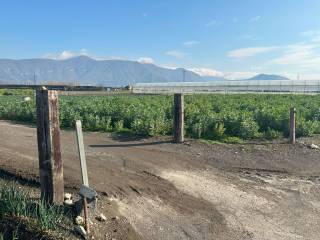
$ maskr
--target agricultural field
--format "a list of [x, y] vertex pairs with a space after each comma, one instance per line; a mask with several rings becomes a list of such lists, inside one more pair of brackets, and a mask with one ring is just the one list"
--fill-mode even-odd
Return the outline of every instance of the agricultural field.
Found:
[[[320, 133], [320, 97], [308, 95], [264, 95], [246, 94], [232, 95], [213, 94], [209, 95], [185, 95], [185, 128], [187, 137], [230, 142], [238, 142], [249, 139], [275, 139], [289, 136], [289, 109], [294, 106], [297, 110], [296, 131], [297, 137], [305, 137]], [[111, 132], [124, 132], [147, 136], [172, 135], [173, 103], [173, 96], [167, 96], [123, 94], [125, 95], [93, 96], [60, 96], [60, 123], [62, 128], [73, 128], [75, 121], [79, 119], [83, 121], [84, 129], [88, 131]], [[0, 119], [31, 123], [35, 122], [35, 99], [33, 91], [14, 92], [0, 96]], [[22, 96], [31, 96], [31, 101], [23, 101]]]
[[[85, 146], [90, 184], [98, 193], [98, 212], [106, 216], [106, 222], [101, 222], [92, 216], [92, 236], [96, 239], [129, 239], [133, 240], [166, 239], [195, 239], [248, 240], [273, 239], [277, 240], [306, 239], [317, 239], [320, 224], [319, 185], [320, 164], [319, 109], [320, 100], [319, 96], [285, 95], [185, 95], [185, 127], [188, 138], [181, 144], [172, 144], [173, 96], [117, 94], [102, 96], [72, 96], [60, 95], [61, 151], [63, 160], [65, 191], [76, 195], [81, 182], [81, 178], [74, 122], [79, 119], [83, 121]], [[1, 174], [19, 180], [17, 187], [27, 203], [32, 202], [39, 197], [39, 172], [35, 108], [35, 96], [33, 91], [3, 90], [0, 94], [0, 162]], [[287, 143], [289, 121], [289, 109], [294, 106], [297, 110], [297, 134], [300, 138], [295, 145]], [[22, 218], [36, 223], [40, 231], [43, 227], [40, 216], [24, 212]], [[5, 232], [3, 223], [0, 236], [19, 234], [19, 225], [12, 225], [10, 232]], [[64, 218], [64, 223], [73, 229], [72, 216], [58, 214]], [[0, 201], [7, 201], [7, 187], [0, 194]], [[44, 226], [46, 231], [60, 233], [59, 229]], [[8, 218], [16, 215], [10, 209], [4, 213]], [[71, 231], [67, 231], [74, 239], [79, 237]], [[32, 195], [25, 195], [31, 189]], [[30, 188], [29, 183], [36, 184]], [[54, 216], [60, 212], [53, 212]]]

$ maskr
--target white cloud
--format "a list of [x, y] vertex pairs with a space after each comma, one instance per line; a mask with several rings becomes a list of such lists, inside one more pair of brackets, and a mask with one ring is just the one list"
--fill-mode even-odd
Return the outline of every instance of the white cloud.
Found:
[[263, 69], [263, 67], [262, 66], [258, 66], [254, 65], [250, 67], [250, 70], [255, 71], [260, 71], [260, 73]]
[[188, 41], [181, 43], [185, 46], [186, 46], [190, 47], [198, 44], [201, 42], [194, 40], [190, 40], [192, 41]]
[[201, 76], [206, 76], [223, 77], [224, 75], [225, 74], [221, 72], [213, 69], [205, 68], [189, 68], [191, 69], [187, 69], [194, 72]]
[[284, 52], [281, 56], [270, 61], [271, 64], [286, 65], [295, 65], [301, 69], [304, 68], [313, 68], [317, 69], [320, 64], [320, 56], [316, 53], [316, 49], [320, 47], [320, 46], [316, 44], [311, 44], [301, 43], [299, 44], [294, 44], [286, 46]]
[[169, 69], [174, 70], [178, 68], [175, 64], [162, 64], [164, 65], [159, 65], [160, 67]]
[[69, 50], [65, 50], [60, 53], [47, 53], [43, 55], [43, 58], [58, 60], [64, 60], [79, 56], [89, 56], [89, 55], [86, 49], [82, 49], [78, 52], [74, 52]]
[[261, 18], [261, 16], [257, 15], [259, 16], [255, 16], [250, 19], [251, 22], [256, 22], [260, 20]]
[[220, 21], [212, 20], [207, 23], [204, 25], [207, 27], [219, 26], [223, 23]]
[[139, 62], [145, 64], [154, 64], [154, 60], [152, 58], [148, 57], [141, 57], [136, 60]]
[[227, 55], [232, 58], [245, 58], [254, 56], [260, 54], [265, 53], [276, 50], [279, 47], [273, 46], [270, 46], [266, 47], [253, 47], [237, 49], [230, 51], [229, 51]]
[[89, 55], [90, 58], [100, 61], [105, 60], [121, 60], [125, 61], [126, 60], [130, 60], [126, 57], [120, 56], [103, 56]]
[[311, 37], [317, 35], [319, 35], [320, 33], [320, 31], [310, 30], [306, 31], [299, 33], [303, 36]]
[[296, 74], [296, 76], [294, 76], [290, 79], [295, 79], [299, 78], [299, 80], [319, 80], [320, 78], [320, 73], [298, 73], [300, 74]]
[[182, 52], [176, 50], [172, 50], [170, 51], [166, 51], [165, 54], [169, 56], [176, 57], [174, 58], [180, 59], [184, 58], [186, 54]]
[[224, 73], [224, 75], [226, 79], [235, 80], [247, 79], [252, 77], [258, 74], [257, 72], [245, 71], [239, 71], [237, 72], [228, 72]]
[[300, 33], [302, 36], [310, 38], [311, 41], [314, 42], [320, 42], [320, 31], [314, 30], [311, 30], [303, 32]]
[[81, 49], [81, 50], [77, 52], [68, 50], [65, 50], [60, 53], [47, 53], [42, 56], [42, 58], [57, 60], [64, 60], [80, 56], [86, 56], [96, 60], [128, 60], [127, 58], [119, 56], [98, 56], [90, 53], [85, 49]]

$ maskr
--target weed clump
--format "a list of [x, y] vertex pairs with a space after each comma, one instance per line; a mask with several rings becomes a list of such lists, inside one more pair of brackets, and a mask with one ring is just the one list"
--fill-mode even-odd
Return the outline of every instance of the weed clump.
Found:
[[[49, 236], [51, 232], [63, 226], [63, 224], [70, 221], [62, 208], [56, 205], [49, 205], [39, 199], [39, 201], [33, 200], [28, 192], [22, 189], [18, 188], [15, 183], [4, 184], [0, 183], [0, 220], [1, 218], [0, 227], [0, 240], [7, 234], [3, 232], [3, 228], [10, 231], [11, 236], [18, 236], [27, 232], [32, 232], [37, 233], [40, 235], [44, 234]], [[3, 227], [3, 224], [8, 226]], [[12, 239], [18, 239], [17, 237]]]

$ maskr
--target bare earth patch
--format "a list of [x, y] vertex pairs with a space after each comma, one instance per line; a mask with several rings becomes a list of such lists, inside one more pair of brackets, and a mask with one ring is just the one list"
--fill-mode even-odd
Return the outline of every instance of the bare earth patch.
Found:
[[[100, 193], [101, 212], [109, 216], [108, 224], [96, 226], [107, 240], [117, 236], [123, 239], [215, 239], [223, 240], [246, 239], [268, 240], [287, 239], [318, 239], [320, 219], [320, 191], [319, 187], [320, 165], [320, 150], [310, 149], [304, 144], [290, 145], [283, 142], [265, 143], [223, 144], [208, 145], [192, 141], [182, 144], [172, 144], [169, 137], [160, 138], [138, 139], [101, 133], [84, 133], [88, 163], [90, 184]], [[2, 171], [37, 182], [38, 178], [38, 166], [35, 128], [0, 121], [0, 167]], [[62, 131], [61, 138], [66, 186], [76, 190], [80, 184], [80, 175], [79, 162], [76, 149], [76, 140], [74, 131]], [[320, 146], [320, 137], [303, 140], [311, 141]], [[120, 214], [118, 220], [112, 220], [112, 216]], [[135, 231], [130, 230], [132, 226]]]

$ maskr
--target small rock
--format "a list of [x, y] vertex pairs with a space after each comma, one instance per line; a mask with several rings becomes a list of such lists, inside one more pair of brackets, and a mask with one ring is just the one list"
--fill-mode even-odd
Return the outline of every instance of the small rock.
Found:
[[81, 216], [77, 216], [75, 219], [75, 223], [78, 225], [83, 225], [84, 224], [84, 220]]
[[197, 155], [201, 155], [201, 153], [197, 153]]
[[64, 198], [66, 200], [70, 200], [72, 198], [72, 194], [68, 193], [65, 193]]
[[24, 102], [28, 102], [32, 100], [31, 99], [30, 97], [24, 97], [23, 100]]
[[320, 147], [319, 146], [315, 144], [311, 144], [310, 146], [309, 144], [309, 148], [314, 149], [319, 149]]
[[75, 229], [75, 231], [83, 237], [85, 238], [86, 236], [86, 232], [83, 226], [76, 226]]
[[109, 195], [105, 190], [104, 192], [103, 190], [102, 195], [108, 197]]
[[97, 220], [103, 222], [105, 222], [107, 219], [105, 215], [104, 214], [100, 214], [100, 215], [96, 217]]
[[120, 218], [117, 216], [110, 218], [113, 220], [118, 220]]
[[73, 205], [73, 200], [69, 199], [66, 199], [64, 202], [65, 205], [69, 206]]

